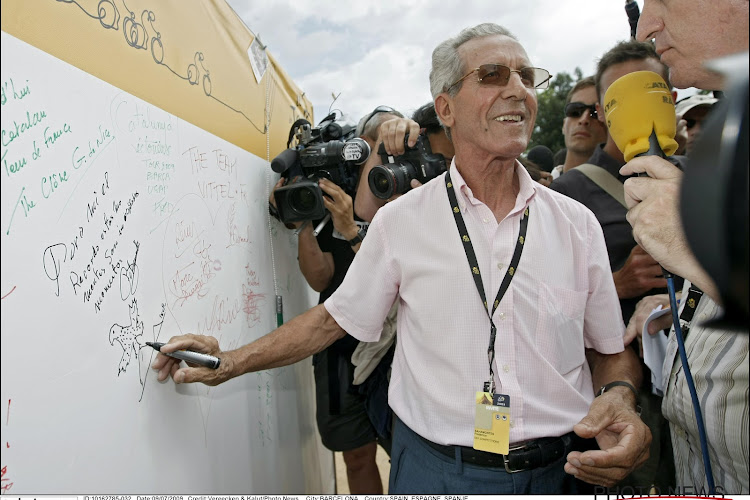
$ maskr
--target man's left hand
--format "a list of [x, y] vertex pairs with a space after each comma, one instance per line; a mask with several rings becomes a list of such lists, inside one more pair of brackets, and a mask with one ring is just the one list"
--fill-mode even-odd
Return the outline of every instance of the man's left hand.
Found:
[[650, 431], [630, 405], [620, 394], [620, 390], [613, 390], [595, 398], [587, 414], [573, 429], [578, 436], [587, 439], [595, 437], [601, 449], [582, 452], [575, 451], [568, 454], [564, 468], [566, 472], [585, 482], [610, 487], [622, 480], [632, 471], [644, 463], [648, 457], [651, 438]]

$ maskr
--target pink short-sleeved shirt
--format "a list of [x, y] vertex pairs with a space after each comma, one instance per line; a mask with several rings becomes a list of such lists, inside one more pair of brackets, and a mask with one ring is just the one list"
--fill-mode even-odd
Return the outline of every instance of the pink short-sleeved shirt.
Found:
[[[519, 162], [515, 168], [520, 187], [514, 208], [499, 224], [490, 209], [473, 195], [453, 163], [450, 172], [459, 203], [478, 261], [488, 303], [493, 302], [514, 251], [522, 212], [528, 205], [530, 213], [525, 247], [512, 283], [493, 316], [497, 332], [494, 368], [496, 392], [511, 396], [511, 443], [565, 434], [586, 414], [594, 396], [590, 371], [585, 356], [585, 347], [606, 354], [622, 352], [624, 327], [601, 227], [592, 213], [584, 206], [533, 181]], [[399, 300], [397, 343], [389, 389], [389, 404], [401, 420], [416, 432], [434, 443], [472, 446], [476, 391], [480, 391], [489, 375], [488, 355], [490, 322], [475, 285], [448, 200], [444, 174], [381, 208], [372, 222], [367, 235], [341, 286], [324, 305], [343, 330], [362, 341], [378, 340], [384, 319], [394, 301]]]

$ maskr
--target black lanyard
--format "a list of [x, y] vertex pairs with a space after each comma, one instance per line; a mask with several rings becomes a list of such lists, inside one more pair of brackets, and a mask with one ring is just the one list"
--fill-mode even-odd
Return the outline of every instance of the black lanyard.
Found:
[[495, 388], [494, 379], [493, 363], [495, 358], [495, 342], [497, 330], [492, 317], [508, 288], [518, 268], [525, 241], [528, 224], [529, 212], [529, 207], [526, 208], [521, 218], [519, 232], [513, 256], [499, 289], [491, 311], [488, 307], [483, 284], [476, 256], [455, 195], [449, 172], [445, 176], [447, 192], [458, 231], [467, 257], [474, 282], [488, 314], [491, 326], [488, 352], [489, 370], [490, 374], [489, 381], [484, 384], [484, 391], [494, 393]]

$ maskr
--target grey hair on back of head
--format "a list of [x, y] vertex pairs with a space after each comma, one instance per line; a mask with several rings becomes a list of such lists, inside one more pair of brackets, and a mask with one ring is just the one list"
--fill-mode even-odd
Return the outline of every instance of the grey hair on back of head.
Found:
[[[436, 47], [432, 54], [432, 67], [430, 73], [430, 88], [433, 99], [447, 90], [448, 86], [462, 77], [465, 70], [462, 66], [462, 62], [458, 52], [459, 47], [471, 39], [495, 35], [503, 35], [517, 41], [519, 40], [507, 29], [494, 23], [484, 23], [463, 30], [455, 37], [447, 39]], [[461, 88], [462, 82], [449, 90], [449, 95], [455, 96]]]

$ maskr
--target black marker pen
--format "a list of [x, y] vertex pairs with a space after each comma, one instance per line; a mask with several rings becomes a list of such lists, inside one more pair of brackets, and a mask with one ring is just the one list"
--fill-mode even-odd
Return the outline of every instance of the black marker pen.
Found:
[[[162, 353], [168, 356], [188, 362], [214, 369], [218, 368], [220, 364], [220, 358], [206, 354], [185, 350], [180, 350], [170, 353]], [[166, 344], [157, 342], [146, 342], [147, 345], [160, 352], [161, 347]]]

